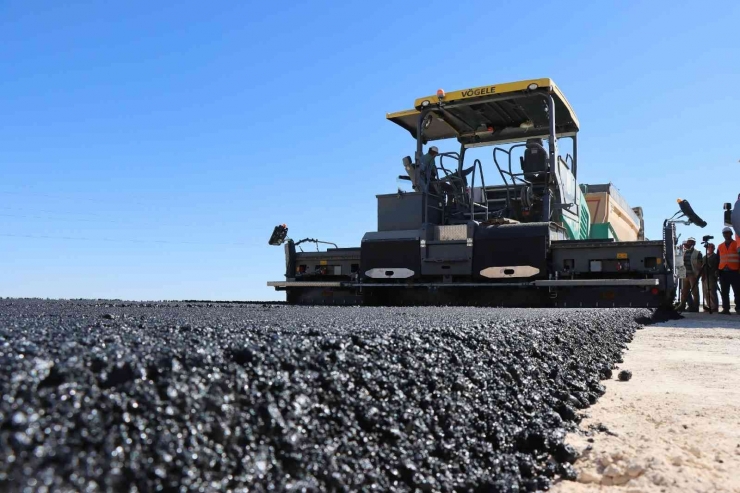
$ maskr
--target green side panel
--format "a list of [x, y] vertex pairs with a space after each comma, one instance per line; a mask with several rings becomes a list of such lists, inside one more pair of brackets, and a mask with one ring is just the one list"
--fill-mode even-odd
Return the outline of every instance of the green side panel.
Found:
[[575, 223], [574, 222], [567, 220], [563, 220], [562, 224], [567, 233], [568, 239], [574, 240], [577, 239], [581, 239], [575, 236], [573, 228], [570, 226]]
[[576, 220], [564, 219], [562, 223], [570, 240], [583, 240], [589, 238], [590, 230], [590, 213], [584, 195], [579, 188], [576, 191], [577, 198], [576, 199], [579, 204], [579, 216]]
[[596, 223], [591, 226], [590, 239], [612, 239], [619, 242], [619, 238], [617, 236], [610, 223]]
[[577, 192], [579, 198], [580, 226], [580, 239], [585, 239], [589, 238], [590, 232], [590, 226], [591, 221], [590, 214], [585, 197], [579, 188]]

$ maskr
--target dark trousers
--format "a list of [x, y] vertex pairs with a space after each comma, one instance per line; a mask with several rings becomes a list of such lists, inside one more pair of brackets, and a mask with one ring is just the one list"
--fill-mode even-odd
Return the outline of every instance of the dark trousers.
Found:
[[691, 274], [682, 280], [681, 290], [680, 305], [682, 310], [686, 308], [687, 302], [688, 304], [689, 310], [698, 310], [699, 302], [699, 281], [696, 275]]
[[722, 303], [722, 307], [724, 311], [730, 311], [729, 290], [731, 286], [732, 288], [736, 310], [738, 310], [738, 294], [740, 291], [740, 273], [737, 271], [725, 270], [721, 270], [719, 274], [720, 280]]
[[713, 273], [705, 273], [702, 279], [702, 287], [704, 299], [704, 303], [711, 311], [718, 311], [717, 286], [718, 282]]

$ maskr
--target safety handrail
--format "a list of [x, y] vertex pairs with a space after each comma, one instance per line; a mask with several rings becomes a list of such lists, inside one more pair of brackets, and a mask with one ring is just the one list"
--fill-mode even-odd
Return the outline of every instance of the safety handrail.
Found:
[[484, 175], [481, 161], [479, 159], [475, 159], [471, 175], [470, 194], [470, 216], [474, 221], [475, 214], [474, 210], [475, 206], [474, 196], [475, 184], [476, 166], [480, 171], [482, 195], [485, 200], [483, 205], [486, 222], [489, 218], [489, 214], [488, 201], [486, 193]]
[[[563, 161], [564, 161], [564, 163], [569, 170], [572, 170], [574, 161], [572, 156], [568, 153]], [[568, 160], [570, 160], [570, 165], [568, 165]], [[560, 156], [559, 157], [562, 161], [562, 157]]]
[[453, 171], [449, 171], [444, 167], [443, 162], [444, 157], [450, 157], [458, 161], [459, 164], [460, 158], [458, 152], [448, 152], [446, 153], [439, 154], [440, 159], [440, 163], [437, 169], [441, 169], [444, 172], [446, 177], [454, 173]]
[[[448, 176], [453, 173], [444, 167], [443, 162], [444, 157], [451, 157], [459, 162], [460, 158], [459, 153], [453, 151], [453, 152], [442, 153], [437, 155], [440, 157], [439, 166], [430, 166], [425, 170], [423, 191], [427, 196], [426, 203], [423, 208], [423, 222], [426, 222], [428, 214], [427, 213], [427, 209], [429, 205], [428, 197], [432, 195], [430, 190], [430, 186], [432, 183], [432, 173], [439, 174], [435, 172], [440, 169]], [[434, 190], [438, 192], [441, 190], [436, 190], [436, 186]], [[438, 180], [441, 177], [437, 176]]]
[[[532, 183], [523, 177], [527, 174], [523, 172], [519, 173], [514, 173], [512, 170], [512, 153], [514, 149], [521, 147], [526, 147], [526, 143], [512, 145], [508, 150], [502, 148], [496, 147], [493, 148], [493, 159], [499, 171], [506, 188], [506, 204], [507, 210], [510, 210], [511, 204], [510, 185], [505, 175], [508, 175], [511, 179], [511, 187], [517, 187], [517, 180], [519, 180], [522, 185], [531, 185]], [[503, 169], [498, 162], [496, 154], [497, 151], [506, 154], [508, 159], [508, 165], [507, 169]], [[543, 152], [547, 153], [546, 149], [543, 146], [536, 144]]]

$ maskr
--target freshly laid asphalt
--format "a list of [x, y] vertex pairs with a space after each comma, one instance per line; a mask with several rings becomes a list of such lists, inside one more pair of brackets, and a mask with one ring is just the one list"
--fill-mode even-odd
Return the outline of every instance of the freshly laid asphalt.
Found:
[[599, 380], [609, 377], [647, 310], [618, 309], [564, 310], [534, 309], [306, 307], [212, 303], [139, 303], [95, 301], [53, 301], [0, 299], [0, 490], [5, 491], [523, 491], [545, 490], [557, 477], [574, 478], [575, 451], [563, 442], [566, 430], [574, 429], [581, 413], [605, 391]]

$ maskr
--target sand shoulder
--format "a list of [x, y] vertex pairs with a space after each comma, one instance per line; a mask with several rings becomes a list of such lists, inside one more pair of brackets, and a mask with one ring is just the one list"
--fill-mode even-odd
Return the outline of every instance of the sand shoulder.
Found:
[[564, 481], [554, 486], [552, 492], [622, 491], [635, 492], [740, 492], [740, 315], [686, 314], [684, 319], [651, 326], [637, 333], [619, 368], [632, 370], [633, 376], [629, 382], [618, 382], [616, 370], [613, 379], [605, 382], [607, 393], [592, 407], [586, 411], [590, 416], [581, 423], [581, 429], [587, 431], [603, 424], [610, 432], [593, 431], [592, 436], [571, 433], [567, 440], [583, 454], [575, 464], [580, 479], [576, 482]]

